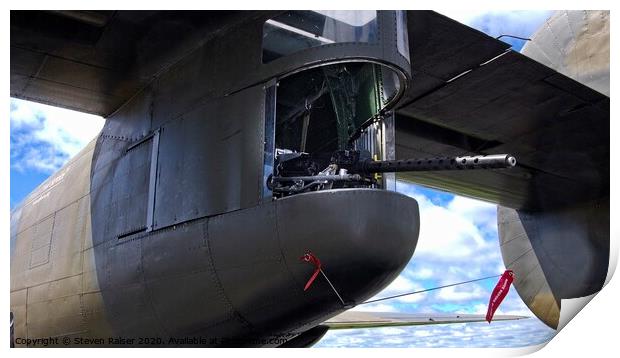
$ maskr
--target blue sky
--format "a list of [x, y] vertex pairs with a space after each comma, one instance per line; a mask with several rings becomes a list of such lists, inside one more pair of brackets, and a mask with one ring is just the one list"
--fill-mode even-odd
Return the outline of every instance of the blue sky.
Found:
[[[495, 205], [449, 194], [406, 183], [398, 183], [397, 190], [418, 200], [421, 210], [421, 228], [419, 241], [413, 258], [399, 277], [376, 297], [383, 297], [502, 273], [504, 269], [498, 243]], [[103, 125], [103, 118], [19, 100], [11, 99], [10, 119], [10, 204], [12, 208], [24, 199], [26, 195], [94, 138]], [[536, 318], [514, 322], [476, 323], [438, 326], [329, 331], [318, 347], [368, 347], [372, 346], [439, 347], [457, 346], [468, 347], [513, 347], [541, 343], [555, 334]], [[488, 280], [363, 306], [355, 309], [374, 311], [394, 311], [416, 313], [485, 313], [490, 293], [497, 281]], [[493, 36], [504, 34], [528, 37], [551, 15], [549, 11], [499, 11], [495, 12], [465, 11], [448, 11], [444, 14]], [[497, 314], [532, 315], [512, 288]], [[517, 51], [524, 45], [522, 40], [506, 39]]]
[[54, 107], [12, 98], [10, 104], [10, 203], [11, 209], [18, 204], [37, 186], [51, 174], [57, 170], [70, 158], [79, 152], [103, 127], [104, 120], [100, 117]]

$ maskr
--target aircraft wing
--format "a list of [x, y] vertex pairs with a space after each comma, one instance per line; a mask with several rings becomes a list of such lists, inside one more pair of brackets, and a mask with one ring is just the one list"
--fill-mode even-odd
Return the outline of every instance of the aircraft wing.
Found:
[[401, 174], [398, 178], [519, 209], [545, 210], [609, 196], [609, 102], [609, 97], [567, 77], [521, 54], [508, 49], [509, 45], [434, 12], [424, 11], [408, 11], [408, 26], [413, 73], [411, 85], [397, 106], [396, 115], [396, 159], [477, 154], [510, 153], [517, 158], [518, 166], [512, 170], [494, 170], [459, 172], [430, 172]]
[[[322, 323], [332, 329], [344, 329], [365, 328], [399, 326], [409, 326], [443, 324], [463, 323], [472, 322], [481, 322], [485, 321], [485, 315], [471, 314], [415, 314], [388, 312], [374, 312], [352, 311], [347, 311]], [[520, 320], [528, 317], [513, 315], [495, 315], [492, 321]]]
[[221, 30], [260, 15], [263, 11], [35, 11], [14, 11], [10, 13], [11, 18], [10, 65], [10, 96], [18, 98], [52, 105], [107, 117], [113, 113], [167, 69], [216, 35]]

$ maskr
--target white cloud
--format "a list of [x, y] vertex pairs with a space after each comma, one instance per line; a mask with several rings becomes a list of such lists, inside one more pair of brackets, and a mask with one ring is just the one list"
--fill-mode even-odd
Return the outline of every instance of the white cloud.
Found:
[[476, 253], [491, 246], [484, 239], [484, 234], [478, 226], [489, 227], [496, 226], [495, 217], [496, 206], [469, 198], [456, 197], [445, 207], [433, 203], [425, 196], [414, 191], [405, 193], [415, 198], [418, 202], [420, 209], [420, 233], [414, 257], [423, 255], [427, 257], [435, 257], [450, 261], [457, 259], [469, 258]]
[[11, 167], [22, 172], [24, 172], [30, 168], [41, 172], [50, 174], [54, 172], [64, 165], [69, 158], [69, 156], [61, 152], [56, 152], [53, 147], [46, 146], [42, 147], [22, 147], [17, 154], [11, 156], [13, 161]]
[[361, 305], [357, 306], [351, 309], [352, 311], [373, 312], [399, 312], [398, 307], [392, 304], [384, 303], [371, 303], [373, 304]]
[[[420, 291], [425, 288], [420, 285], [415, 283], [403, 275], [399, 275], [395, 280], [378, 295], [372, 298], [373, 299], [385, 297], [407, 293], [415, 291]], [[418, 302], [424, 300], [426, 297], [426, 293], [418, 293], [420, 294], [410, 295], [401, 297], [394, 299], [397, 301], [409, 303]]]
[[433, 270], [430, 268], [421, 268], [421, 269], [413, 271], [412, 269], [411, 273], [411, 277], [414, 279], [418, 279], [422, 280], [431, 278], [434, 274]]
[[[474, 306], [472, 310], [472, 313], [477, 314], [486, 314], [488, 309], [488, 305], [486, 304], [478, 304]], [[498, 312], [497, 310], [496, 312]]]
[[428, 330], [417, 330], [414, 332], [414, 336], [417, 337], [429, 337], [433, 335], [432, 331]]
[[441, 300], [445, 301], [454, 302], [459, 302], [472, 300], [477, 299], [485, 298], [488, 296], [488, 292], [478, 285], [470, 284], [466, 286], [455, 286], [444, 288], [438, 291], [436, 297]]
[[27, 105], [31, 103], [26, 101], [21, 100], [11, 99], [11, 125], [19, 127], [24, 126], [32, 126], [38, 124], [39, 120], [38, 118], [38, 113], [34, 111], [34, 106]]
[[[497, 269], [502, 265], [496, 227], [496, 209], [494, 205], [467, 198], [454, 197], [443, 206], [437, 205], [431, 202], [423, 195], [409, 188], [405, 190], [407, 194], [417, 199], [420, 205], [421, 217], [421, 229], [417, 247], [412, 260], [405, 270], [404, 275], [415, 280], [432, 280], [439, 286], [498, 274], [503, 271]], [[424, 277], [416, 276], [421, 269], [426, 271]]]
[[455, 196], [448, 206], [448, 210], [452, 211], [454, 214], [464, 218], [489, 233], [497, 233], [497, 223], [496, 221], [497, 205], [478, 200], [459, 196]]
[[382, 330], [382, 332], [383, 334], [388, 335], [400, 335], [406, 332], [404, 329], [395, 327], [387, 327]]
[[11, 126], [11, 168], [21, 171], [34, 170], [44, 173], [50, 174], [57, 170], [69, 159], [79, 152], [103, 127], [104, 119], [100, 117], [64, 109], [11, 98], [10, 122]]

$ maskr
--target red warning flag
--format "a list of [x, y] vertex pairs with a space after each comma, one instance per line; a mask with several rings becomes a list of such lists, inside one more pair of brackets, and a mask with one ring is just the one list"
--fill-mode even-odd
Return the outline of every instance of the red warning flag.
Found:
[[509, 290], [511, 284], [514, 278], [514, 274], [512, 270], [506, 270], [500, 278], [491, 295], [487, 312], [486, 317], [486, 321], [490, 323], [492, 319], [495, 312], [503, 300], [506, 296]]
[[303, 261], [312, 263], [315, 267], [315, 271], [314, 272], [306, 284], [304, 288], [305, 292], [312, 284], [318, 275], [321, 271], [321, 263], [319, 259], [311, 253], [309, 252], [305, 254], [300, 258]]

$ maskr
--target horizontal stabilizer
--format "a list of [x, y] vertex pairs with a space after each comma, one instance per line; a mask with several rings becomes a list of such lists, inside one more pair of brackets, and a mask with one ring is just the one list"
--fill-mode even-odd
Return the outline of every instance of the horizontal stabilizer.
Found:
[[[485, 321], [485, 315], [473, 314], [437, 314], [433, 313], [425, 314], [415, 314], [388, 312], [373, 312], [347, 311], [323, 323], [331, 329], [343, 329], [366, 328], [400, 326], [407, 326], [424, 325], [481, 322]], [[493, 321], [515, 320], [528, 318], [524, 316], [510, 315], [495, 315]]]

